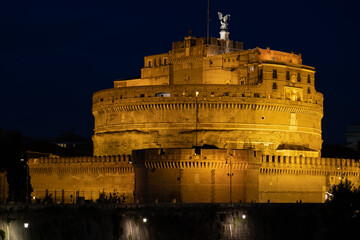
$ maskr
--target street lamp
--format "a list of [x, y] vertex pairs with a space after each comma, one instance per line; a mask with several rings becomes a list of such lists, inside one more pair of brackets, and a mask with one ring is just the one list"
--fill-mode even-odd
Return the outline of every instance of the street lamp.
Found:
[[[230, 153], [228, 158], [230, 163], [229, 167], [230, 165], [230, 172], [227, 174], [230, 178], [230, 205], [232, 202], [232, 175], [233, 177], [232, 168], [232, 158]], [[228, 164], [228, 163], [226, 159], [226, 164]]]
[[26, 205], [28, 205], [28, 201], [29, 189], [29, 169], [27, 163], [26, 163], [24, 158], [21, 158], [21, 162], [25, 163], [25, 166], [24, 166], [26, 169]]
[[196, 142], [195, 146], [197, 147], [198, 141], [198, 120], [199, 122], [198, 115], [198, 99], [197, 101], [199, 94], [199, 93], [197, 90], [195, 93], [195, 100], [196, 116], [196, 129], [195, 133], [196, 137]]

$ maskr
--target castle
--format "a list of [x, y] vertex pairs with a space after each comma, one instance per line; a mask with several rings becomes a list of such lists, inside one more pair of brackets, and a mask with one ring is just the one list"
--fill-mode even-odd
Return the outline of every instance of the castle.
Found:
[[94, 93], [92, 110], [95, 120], [93, 140], [94, 156], [77, 158], [35, 158], [29, 160], [29, 165], [34, 198], [43, 199], [51, 193], [56, 202], [72, 203], [79, 197], [96, 200], [102, 190], [109, 192], [115, 190], [126, 194], [128, 202], [294, 202], [298, 201], [319, 203], [324, 202], [331, 186], [346, 178], [357, 184], [359, 180], [359, 163], [354, 160], [321, 158], [321, 120], [323, 116], [323, 95], [315, 90], [315, 68], [303, 65], [301, 55], [260, 48], [244, 50], [243, 43], [230, 40], [227, 28], [222, 26], [219, 38], [198, 38], [187, 35], [183, 41], [174, 42], [169, 52], [145, 57], [140, 78], [115, 80], [113, 88]]

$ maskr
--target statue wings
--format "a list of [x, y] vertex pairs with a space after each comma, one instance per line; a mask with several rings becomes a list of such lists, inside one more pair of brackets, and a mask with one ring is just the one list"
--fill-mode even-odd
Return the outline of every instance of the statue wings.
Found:
[[230, 16], [230, 14], [228, 14], [224, 16], [223, 15], [221, 12], [218, 12], [218, 16], [220, 21], [227, 22], [229, 20]]

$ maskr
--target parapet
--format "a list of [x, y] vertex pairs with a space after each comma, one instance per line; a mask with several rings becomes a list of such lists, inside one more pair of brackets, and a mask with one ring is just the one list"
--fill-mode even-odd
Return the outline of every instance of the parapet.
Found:
[[312, 157], [291, 156], [269, 155], [262, 155], [262, 166], [260, 172], [262, 174], [294, 174], [317, 175], [333, 175], [343, 177], [358, 177], [360, 172], [360, 163], [353, 159], [326, 158]]
[[129, 155], [114, 155], [110, 156], [95, 156], [75, 157], [71, 157], [49, 158], [37, 158], [29, 159], [29, 166], [34, 165], [60, 164], [71, 165], [97, 164], [110, 164], [108, 163], [126, 165], [131, 164], [131, 156]]

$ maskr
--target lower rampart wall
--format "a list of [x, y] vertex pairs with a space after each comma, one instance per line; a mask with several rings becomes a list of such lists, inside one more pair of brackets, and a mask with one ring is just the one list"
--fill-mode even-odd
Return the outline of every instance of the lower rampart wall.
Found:
[[50, 196], [55, 202], [66, 203], [75, 203], [80, 196], [87, 200], [95, 200], [99, 198], [99, 194], [103, 191], [107, 193], [111, 193], [115, 191], [126, 196], [126, 202], [133, 202], [134, 176], [133, 168], [129, 156], [104, 156], [102, 157], [61, 158], [39, 159], [33, 159], [29, 160], [29, 165], [31, 180], [31, 184], [33, 188], [32, 196], [40, 201], [44, 200], [46, 196]]
[[320, 203], [325, 201], [326, 194], [332, 186], [346, 178], [359, 187], [359, 164], [356, 160], [292, 156], [263, 155], [259, 152], [247, 150], [203, 149], [199, 151], [192, 149], [144, 149], [133, 152], [132, 159], [128, 156], [116, 156], [69, 158], [33, 159], [29, 160], [29, 166], [33, 191], [32, 195], [41, 200], [50, 195], [55, 202], [74, 203], [78, 197], [83, 197], [87, 200], [97, 200], [101, 191], [110, 192], [116, 191], [127, 196], [126, 202], [178, 202], [191, 203], [256, 202], [289, 203], [301, 202]]

